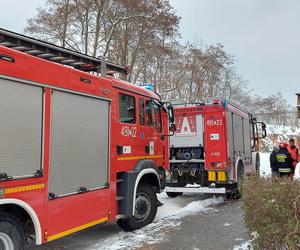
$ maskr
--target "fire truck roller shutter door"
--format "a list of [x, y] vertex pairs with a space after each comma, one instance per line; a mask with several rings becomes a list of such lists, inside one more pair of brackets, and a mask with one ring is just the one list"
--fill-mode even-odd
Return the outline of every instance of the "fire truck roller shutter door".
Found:
[[51, 125], [51, 149], [49, 187], [49, 192], [58, 195], [65, 195], [78, 192], [80, 188], [92, 189], [105, 187], [108, 181], [109, 157], [109, 114], [110, 106], [109, 102], [100, 99], [58, 91], [53, 91], [52, 98]]
[[249, 120], [244, 118], [243, 120], [243, 124], [244, 128], [243, 127], [244, 137], [244, 144], [245, 156], [247, 161], [251, 160], [252, 157], [250, 135], [250, 124]]
[[243, 122], [242, 120], [243, 118], [235, 114], [233, 114], [233, 118], [234, 136], [234, 150], [236, 154], [241, 155], [244, 150], [243, 133]]
[[231, 111], [227, 111], [226, 116], [227, 114], [226, 120], [227, 118], [227, 133], [228, 143], [227, 141], [228, 147], [228, 156], [232, 161], [234, 158], [234, 153], [233, 132], [233, 115]]
[[21, 83], [6, 79], [0, 78], [0, 159], [1, 172], [13, 177], [26, 177], [33, 176], [41, 167], [42, 139], [43, 102], [43, 89], [40, 87]]

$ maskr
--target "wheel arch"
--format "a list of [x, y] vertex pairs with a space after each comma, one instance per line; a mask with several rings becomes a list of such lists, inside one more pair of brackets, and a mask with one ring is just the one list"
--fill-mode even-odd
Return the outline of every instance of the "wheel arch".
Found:
[[141, 160], [137, 162], [137, 163], [133, 171], [128, 172], [124, 172], [118, 173], [118, 179], [122, 179], [122, 182], [119, 183], [117, 188], [118, 196], [125, 198], [119, 201], [119, 214], [126, 217], [130, 216], [134, 214], [135, 200], [136, 195], [138, 187], [141, 183], [147, 183], [153, 187], [155, 192], [160, 192], [160, 182], [159, 171], [154, 161], [150, 160]]
[[[151, 186], [157, 188], [155, 189], [159, 189], [155, 191], [158, 192], [159, 192], [160, 186], [160, 180], [157, 171], [152, 168], [147, 168], [149, 169], [144, 169], [139, 173], [135, 182], [134, 190], [133, 195], [133, 202], [132, 207], [134, 208], [135, 206], [135, 198], [138, 186], [142, 183], [149, 183]], [[134, 210], [133, 208], [132, 211], [132, 215], [134, 214]], [[155, 186], [152, 185], [154, 184]]]
[[11, 206], [16, 206], [16, 208], [22, 209], [29, 217], [31, 220], [34, 226], [35, 233], [36, 239], [36, 245], [41, 245], [42, 243], [42, 238], [41, 227], [40, 222], [37, 215], [31, 206], [25, 202], [21, 200], [15, 199], [1, 199], [0, 202], [0, 207]]
[[237, 157], [235, 164], [235, 181], [237, 181], [237, 177], [238, 169], [242, 166], [244, 169], [245, 171], [245, 163], [243, 159], [241, 158], [243, 157], [238, 156], [240, 157]]

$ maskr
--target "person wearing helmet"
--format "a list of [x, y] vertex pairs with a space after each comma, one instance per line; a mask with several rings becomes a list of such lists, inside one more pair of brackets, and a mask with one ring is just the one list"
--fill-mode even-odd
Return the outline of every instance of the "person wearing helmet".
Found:
[[290, 154], [293, 160], [292, 167], [292, 171], [291, 176], [293, 176], [294, 175], [296, 166], [298, 162], [298, 157], [299, 153], [298, 149], [295, 145], [295, 141], [292, 137], [289, 141], [289, 145], [287, 147], [288, 151]]
[[278, 170], [280, 177], [287, 176], [289, 176], [291, 173], [292, 172], [293, 160], [287, 148], [288, 144], [284, 142], [281, 142], [279, 145], [279, 149], [277, 153], [275, 154], [278, 167]]

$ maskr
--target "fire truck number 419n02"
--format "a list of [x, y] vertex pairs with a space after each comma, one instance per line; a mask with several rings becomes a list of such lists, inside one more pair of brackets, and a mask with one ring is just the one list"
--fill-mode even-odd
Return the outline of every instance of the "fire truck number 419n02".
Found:
[[152, 222], [161, 203], [157, 199], [156, 193], [164, 188], [166, 171], [169, 167], [168, 133], [173, 127], [174, 118], [172, 105], [161, 102], [156, 94], [146, 89], [112, 77], [112, 72], [126, 74], [126, 68], [107, 62], [103, 59], [95, 58], [6, 30], [0, 28], [0, 211], [0, 249], [26, 249], [29, 241], [40, 245], [103, 222], [117, 221], [121, 228], [131, 231], [144, 226]]

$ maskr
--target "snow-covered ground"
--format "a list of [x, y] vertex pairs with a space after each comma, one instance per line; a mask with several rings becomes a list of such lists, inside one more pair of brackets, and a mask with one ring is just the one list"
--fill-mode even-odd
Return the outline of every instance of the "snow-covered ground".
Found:
[[269, 162], [270, 153], [260, 153], [260, 175], [263, 176], [269, 176], [271, 175], [270, 160]]
[[[193, 195], [185, 194], [184, 196], [175, 198], [170, 198], [165, 193], [159, 194], [159, 200], [164, 203], [164, 206], [160, 207], [154, 222], [151, 224], [135, 232], [126, 232], [122, 231], [108, 237], [103, 242], [103, 239], [86, 250], [97, 250], [101, 249], [106, 250], [133, 249], [148, 244], [154, 244], [163, 241], [166, 237], [169, 229], [175, 228], [179, 230], [181, 229], [182, 219], [186, 216], [211, 211], [215, 209], [215, 205], [223, 203], [224, 201], [222, 197], [199, 200], [199, 195]], [[270, 153], [260, 153], [261, 166], [260, 170], [261, 176], [271, 176], [271, 171], [269, 161]], [[251, 241], [243, 241], [235, 246], [234, 246], [233, 250], [247, 250], [252, 249], [251, 245]], [[230, 226], [230, 223], [226, 223], [222, 226], [226, 227]], [[236, 239], [237, 243], [243, 239]]]
[[240, 245], [238, 245], [234, 246], [233, 250], [251, 250], [253, 249], [251, 245], [251, 241], [246, 241], [248, 242], [245, 242]]
[[[223, 197], [204, 199], [206, 200], [194, 200], [197, 199], [194, 195], [185, 195], [184, 197], [170, 198], [164, 193], [159, 195], [159, 200], [166, 204], [158, 209], [158, 213], [153, 223], [135, 232], [124, 232], [122, 231], [105, 239], [89, 248], [86, 250], [107, 250], [130, 249], [140, 247], [146, 243], [149, 244], [159, 243], [160, 241], [164, 240], [169, 228], [173, 228], [176, 227], [179, 231], [182, 218], [188, 215], [210, 211], [214, 209], [213, 206], [223, 203], [224, 201]], [[186, 200], [191, 200], [191, 202], [186, 204]]]
[[[140, 230], [136, 233], [121, 232], [106, 239], [88, 249], [91, 250], [104, 249], [104, 250], [127, 249], [135, 248], [144, 245], [145, 243], [150, 244], [158, 243], [164, 240], [169, 228], [173, 228], [175, 227], [179, 229], [182, 222], [181, 219], [186, 216], [198, 213], [203, 213], [214, 209], [214, 206], [223, 202], [223, 198], [211, 198], [203, 200], [195, 200], [197, 195], [185, 195], [182, 197], [172, 198], [168, 198], [164, 192], [158, 196], [159, 198], [165, 205], [159, 208], [158, 213], [153, 223]], [[288, 138], [300, 135], [300, 129], [293, 129], [289, 127], [279, 126], [267, 125], [267, 135], [279, 135], [277, 141], [288, 140]], [[260, 171], [261, 176], [267, 177], [271, 176], [271, 172], [269, 160], [270, 155], [269, 151], [264, 153], [260, 153], [260, 160], [261, 164]], [[238, 245], [234, 246], [233, 250], [247, 250], [252, 249], [251, 241], [245, 241]], [[271, 151], [275, 143], [268, 138], [267, 138], [269, 148]], [[226, 223], [222, 226], [226, 227], [230, 226], [230, 223]], [[186, 199], [190, 198], [191, 202], [188, 204]], [[243, 239], [236, 239], [237, 242]], [[299, 175], [300, 177], [300, 171], [298, 169]], [[300, 169], [300, 165], [297, 167]]]
[[[143, 249], [152, 249], [146, 247], [150, 244], [162, 244], [170, 235], [171, 230], [184, 230], [184, 221], [191, 215], [200, 215], [206, 213], [209, 215], [211, 211], [215, 212], [221, 210], [215, 206], [224, 202], [223, 197], [205, 199], [199, 195], [195, 194], [194, 195], [184, 194], [183, 196], [175, 198], [170, 198], [164, 193], [159, 194], [159, 200], [164, 203], [164, 206], [158, 208], [158, 213], [153, 223], [141, 229], [134, 232], [127, 232], [116, 230], [112, 230], [112, 232], [102, 235], [101, 239], [96, 238], [96, 240], [90, 242], [88, 235], [87, 238], [87, 242], [80, 247], [75, 249], [98, 250], [108, 250], [135, 249], [140, 247]], [[267, 125], [269, 135], [277, 134], [281, 138], [285, 140], [291, 136], [295, 136], [300, 134], [300, 129], [296, 130], [287, 127]], [[260, 154], [261, 167], [260, 170], [260, 175], [266, 177], [271, 175], [269, 160], [270, 152], [266, 152]], [[243, 236], [235, 239], [236, 244], [233, 248], [233, 250], [247, 250], [252, 249], [251, 244], [247, 237]], [[223, 228], [228, 228], [229, 231], [232, 226], [232, 221], [222, 221]], [[268, 138], [268, 147], [272, 150], [274, 141]]]

